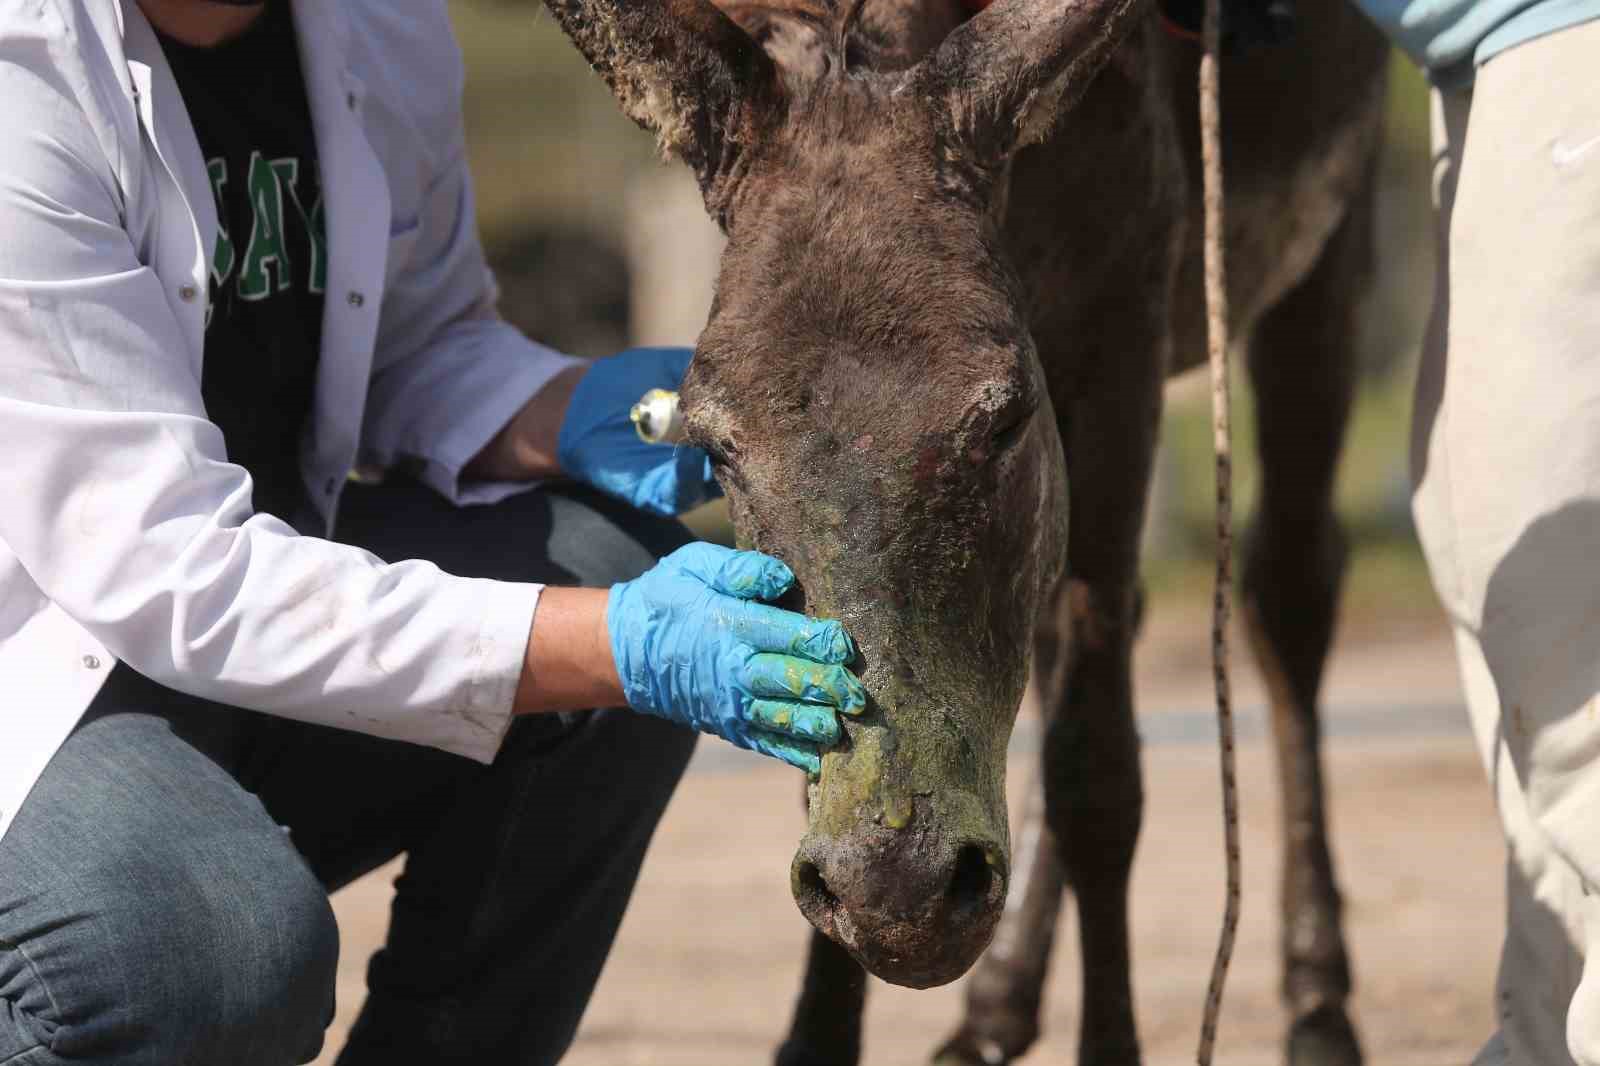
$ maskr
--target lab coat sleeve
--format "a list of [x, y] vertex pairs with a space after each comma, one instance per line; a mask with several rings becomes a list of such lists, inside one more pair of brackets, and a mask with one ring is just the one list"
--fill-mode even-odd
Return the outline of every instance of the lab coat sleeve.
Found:
[[115, 656], [163, 685], [218, 702], [435, 747], [489, 762], [506, 731], [540, 587], [454, 577], [425, 562], [386, 563], [356, 548], [301, 535], [274, 517], [252, 514], [250, 479], [225, 454], [222, 435], [203, 412], [198, 366], [166, 288], [141, 258], [124, 216], [130, 206], [104, 133], [103, 106], [92, 119], [70, 77], [51, 61], [50, 43], [18, 33], [0, 38], [0, 340], [0, 535], [42, 591]]
[[363, 460], [384, 467], [400, 465], [413, 469], [429, 485], [456, 503], [491, 503], [536, 484], [464, 480], [462, 470], [544, 385], [562, 371], [585, 362], [540, 345], [500, 318], [496, 309], [498, 290], [476, 234], [474, 195], [458, 122], [445, 137], [445, 161], [426, 190], [413, 228], [390, 239], [390, 254], [405, 257], [391, 268], [380, 320], [375, 369], [363, 432]]

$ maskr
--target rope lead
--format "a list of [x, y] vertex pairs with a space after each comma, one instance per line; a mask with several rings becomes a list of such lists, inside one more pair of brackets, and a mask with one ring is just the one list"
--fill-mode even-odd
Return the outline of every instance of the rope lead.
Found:
[[1220, 53], [1220, 0], [1206, 0], [1203, 27], [1204, 53], [1199, 66], [1199, 100], [1203, 177], [1204, 234], [1204, 273], [1209, 367], [1211, 376], [1213, 442], [1216, 460], [1216, 563], [1212, 627], [1213, 670], [1219, 738], [1226, 872], [1226, 897], [1221, 932], [1207, 992], [1197, 1056], [1198, 1066], [1211, 1065], [1225, 982], [1239, 922], [1241, 891], [1241, 867], [1234, 730], [1228, 667], [1227, 631], [1232, 581], [1232, 475], [1226, 284], [1224, 267], [1223, 174], [1221, 151], [1218, 58]]

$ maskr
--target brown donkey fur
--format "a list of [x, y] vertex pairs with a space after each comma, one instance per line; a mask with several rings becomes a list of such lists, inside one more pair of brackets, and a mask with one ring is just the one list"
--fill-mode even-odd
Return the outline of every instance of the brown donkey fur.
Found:
[[[1203, 357], [1194, 48], [1161, 32], [1153, 11], [1135, 0], [1000, 0], [973, 18], [948, 0], [545, 0], [630, 114], [696, 171], [710, 212], [730, 234], [717, 299], [683, 390], [692, 438], [713, 453], [743, 542], [786, 559], [805, 590], [791, 605], [843, 618], [863, 649], [858, 669], [874, 703], [810, 786], [810, 828], [795, 858], [794, 895], [819, 931], [782, 1066], [853, 1064], [859, 1052], [863, 970], [912, 986], [949, 981], [978, 960], [964, 1024], [937, 1054], [940, 1063], [1009, 1063], [1036, 1039], [1040, 989], [1064, 886], [1077, 893], [1083, 978], [1080, 1062], [1137, 1063], [1126, 897], [1143, 800], [1129, 670], [1139, 610], [1137, 556], [1165, 378]], [[1296, 42], [1223, 63], [1230, 303], [1257, 396], [1264, 487], [1245, 564], [1245, 619], [1270, 687], [1284, 803], [1283, 955], [1291, 1063], [1353, 1066], [1361, 1055], [1344, 1007], [1351, 986], [1323, 812], [1316, 707], [1345, 551], [1331, 502], [1334, 475], [1353, 386], [1354, 303], [1366, 282], [1386, 48], [1346, 0], [1302, 0]], [[1031, 663], [1048, 714], [1040, 780], [1013, 857], [1001, 788], [1005, 743], [1028, 667]]]

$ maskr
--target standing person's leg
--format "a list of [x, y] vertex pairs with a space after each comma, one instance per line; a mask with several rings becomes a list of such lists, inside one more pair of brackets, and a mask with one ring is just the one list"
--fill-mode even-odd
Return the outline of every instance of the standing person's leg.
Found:
[[1502, 1031], [1479, 1061], [1543, 1066], [1573, 1057], [1585, 1066], [1600, 1064], [1596, 974], [1574, 993], [1581, 954], [1598, 960], [1600, 928], [1584, 916], [1600, 877], [1600, 725], [1593, 710], [1600, 687], [1600, 373], [1600, 67], [1600, 23], [1588, 23], [1525, 43], [1493, 59], [1481, 69], [1470, 105], [1446, 102], [1447, 145], [1456, 166], [1453, 210], [1446, 194], [1440, 208], [1448, 239], [1441, 262], [1442, 284], [1419, 381], [1415, 460], [1417, 522], [1437, 588], [1456, 628], [1467, 699], [1508, 837], [1508, 922], [1498, 1005]]
[[[1581, 931], [1572, 900], [1581, 894], [1575, 872], [1554, 851], [1529, 818], [1520, 783], [1500, 738], [1500, 705], [1473, 632], [1458, 624], [1458, 655], [1470, 719], [1507, 839], [1505, 933], [1494, 1001], [1500, 1029], [1474, 1061], [1474, 1066], [1567, 1062], [1563, 1020], [1580, 972]], [[1436, 270], [1434, 304], [1423, 346], [1414, 430], [1414, 468], [1420, 485], [1415, 502], [1418, 524], [1439, 592], [1453, 619], [1464, 618], [1468, 610], [1457, 575], [1457, 534], [1448, 478], [1448, 413], [1440, 417], [1447, 371], [1454, 369], [1449, 359], [1451, 277], [1450, 230], [1471, 105], [1471, 93], [1438, 93], [1432, 93], [1433, 197], [1436, 215]]]
[[53, 758], [0, 843], [0, 1062], [10, 1066], [283, 1066], [314, 1059], [333, 1008], [338, 933], [324, 891], [277, 822], [214, 760], [217, 753], [185, 736], [184, 721], [199, 717], [207, 740], [227, 741], [227, 716], [244, 713], [169, 693], [120, 670]]
[[[245, 777], [277, 818], [292, 827], [294, 841], [326, 883], [339, 884], [399, 853], [406, 853], [386, 944], [370, 961], [368, 998], [339, 1062], [348, 1066], [404, 1061], [554, 1063], [569, 1045], [622, 917], [649, 839], [693, 748], [695, 733], [622, 709], [519, 719], [490, 768], [426, 749], [286, 721], [256, 754], [256, 775]], [[382, 486], [352, 488], [344, 505], [337, 536], [388, 559], [427, 558], [453, 574], [600, 587], [635, 576], [689, 538], [683, 528], [581, 490], [538, 491], [486, 507], [457, 508], [407, 479], [393, 479]]]

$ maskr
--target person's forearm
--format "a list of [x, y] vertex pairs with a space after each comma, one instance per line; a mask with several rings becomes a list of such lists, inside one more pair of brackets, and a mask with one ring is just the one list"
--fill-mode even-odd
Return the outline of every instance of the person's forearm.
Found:
[[522, 714], [621, 706], [625, 703], [612, 652], [606, 621], [608, 590], [546, 587], [539, 597], [513, 711]]
[[574, 366], [560, 373], [535, 395], [466, 467], [463, 473], [468, 479], [494, 481], [519, 481], [558, 476], [563, 472], [558, 457], [557, 443], [563, 419], [574, 389], [588, 367]]

